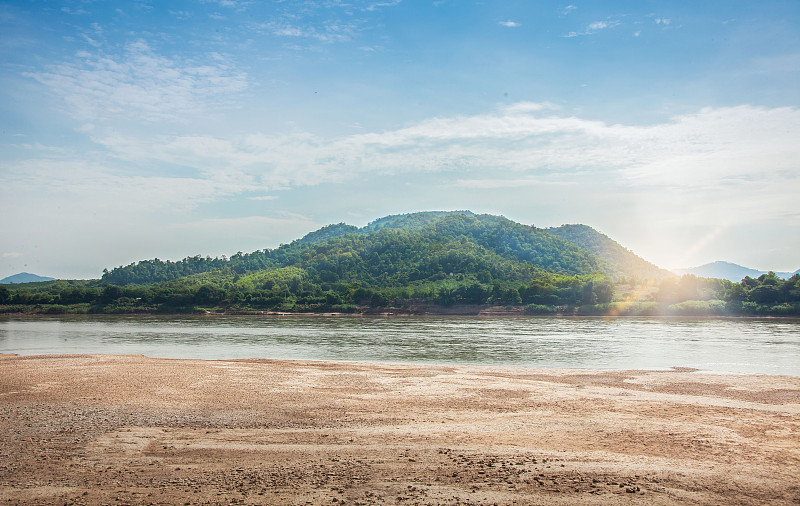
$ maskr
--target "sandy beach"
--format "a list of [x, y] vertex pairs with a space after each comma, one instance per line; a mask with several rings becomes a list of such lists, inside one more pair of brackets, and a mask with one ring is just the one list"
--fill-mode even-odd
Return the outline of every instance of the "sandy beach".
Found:
[[799, 504], [800, 496], [800, 377], [708, 374], [694, 371], [604, 371], [253, 360], [219, 361], [150, 359], [139, 356], [70, 355], [30, 356], [0, 355], [0, 501], [12, 504], [624, 504]]

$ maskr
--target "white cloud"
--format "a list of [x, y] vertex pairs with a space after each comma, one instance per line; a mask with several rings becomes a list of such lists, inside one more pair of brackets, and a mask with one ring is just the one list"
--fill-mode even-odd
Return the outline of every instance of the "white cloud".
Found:
[[393, 7], [399, 5], [403, 0], [392, 0], [390, 1], [380, 2], [376, 2], [367, 4], [364, 10], [369, 11], [373, 11], [385, 7]]
[[573, 11], [577, 9], [577, 6], [573, 5], [567, 5], [567, 6], [563, 8], [562, 13], [563, 15], [567, 15], [571, 13]]
[[507, 114], [511, 115], [523, 113], [529, 113], [547, 110], [557, 110], [561, 108], [558, 105], [550, 102], [518, 102], [502, 107], [501, 111]]
[[595, 34], [597, 31], [618, 26], [621, 22], [614, 20], [608, 21], [598, 21], [590, 23], [584, 31], [580, 32], [572, 31], [561, 37], [567, 38], [571, 38], [575, 37]]
[[[370, 13], [400, 5], [401, 0], [373, 1], [358, 0], [346, 2], [334, 1], [290, 1], [280, 2], [275, 6], [273, 15], [263, 22], [255, 23], [250, 27], [258, 31], [266, 32], [278, 37], [288, 37], [298, 39], [306, 39], [310, 42], [321, 42], [327, 44], [342, 43], [354, 40], [365, 30], [372, 30], [377, 27], [372, 24]], [[299, 46], [292, 46], [298, 50], [304, 50], [309, 48]]]
[[287, 25], [281, 26], [273, 24], [269, 26], [269, 27], [272, 34], [278, 36], [296, 37], [311, 36], [305, 32], [298, 27], [288, 26]]
[[316, 26], [311, 25], [305, 26], [299, 26], [286, 22], [268, 22], [270, 23], [261, 24], [259, 28], [279, 37], [285, 37], [304, 38], [316, 40], [325, 43], [333, 43], [350, 41], [354, 38], [357, 31], [357, 24], [353, 22], [336, 22], [328, 23]]
[[202, 3], [213, 3], [223, 7], [237, 9], [243, 9], [252, 2], [233, 0], [201, 0]]
[[517, 27], [521, 26], [519, 23], [509, 20], [505, 21], [500, 21], [499, 23], [501, 26], [514, 28], [512, 27]]
[[[76, 235], [86, 242], [100, 231], [125, 242], [124, 232], [139, 223], [153, 228], [139, 232], [149, 236], [160, 234], [178, 251], [181, 244], [167, 230], [179, 215], [188, 218], [202, 205], [238, 199], [270, 201], [269, 191], [281, 190], [282, 208], [292, 209], [292, 189], [334, 182], [368, 181], [381, 175], [402, 175], [410, 182], [424, 178], [455, 191], [494, 192], [509, 206], [514, 192], [528, 192], [525, 202], [534, 197], [558, 206], [557, 194], [569, 195], [570, 208], [582, 211], [561, 219], [627, 220], [628, 228], [603, 230], [637, 250], [637, 236], [624, 237], [625, 230], [653, 230], [653, 241], [663, 241], [651, 251], [666, 251], [663, 238], [690, 228], [706, 223], [724, 227], [781, 223], [788, 234], [800, 232], [800, 217], [796, 201], [800, 186], [800, 110], [791, 107], [769, 108], [749, 106], [710, 108], [647, 126], [611, 124], [565, 113], [552, 104], [522, 103], [500, 106], [496, 111], [479, 115], [430, 118], [401, 129], [329, 138], [303, 133], [276, 136], [259, 134], [232, 137], [188, 136], [133, 138], [121, 135], [97, 137], [98, 151], [71, 158], [68, 152], [53, 152], [0, 168], [0, 200], [5, 221], [0, 233], [18, 225], [67, 242], [63, 231], [86, 227]], [[121, 170], [124, 166], [158, 168], [157, 175]], [[129, 261], [162, 253], [133, 249]], [[227, 239], [224, 221], [205, 223]], [[311, 220], [296, 218], [300, 230], [311, 230]], [[252, 222], [243, 218], [234, 228], [245, 232]], [[8, 250], [29, 254], [21, 245], [7, 244]], [[165, 177], [173, 166], [181, 169], [181, 176]], [[185, 226], [181, 238], [188, 241], [192, 233]], [[296, 238], [286, 225], [286, 239]], [[649, 257], [675, 267], [665, 258]], [[232, 235], [228, 244], [239, 244]]]
[[145, 41], [140, 40], [126, 45], [121, 54], [78, 52], [74, 61], [48, 66], [45, 71], [25, 74], [49, 88], [51, 92], [63, 98], [69, 113], [79, 121], [102, 122], [117, 119], [137, 119], [152, 122], [168, 120], [183, 121], [197, 113], [224, 104], [229, 97], [245, 89], [247, 82], [245, 74], [214, 58], [208, 63], [173, 60], [155, 53]]
[[702, 110], [695, 114], [676, 117], [668, 122], [647, 126], [613, 125], [561, 114], [553, 104], [522, 103], [501, 107], [492, 114], [429, 119], [402, 129], [332, 138], [303, 134], [272, 136], [256, 134], [231, 139], [191, 136], [154, 139], [148, 142], [121, 137], [96, 139], [120, 158], [141, 164], [156, 163], [197, 168], [200, 175], [195, 187], [199, 200], [213, 197], [216, 191], [228, 196], [245, 191], [264, 191], [342, 181], [364, 173], [394, 174], [407, 172], [480, 171], [507, 176], [514, 173], [567, 181], [576, 174], [592, 173], [613, 177], [619, 187], [690, 188], [705, 191], [714, 187], [754, 187], [754, 182], [797, 186], [800, 150], [795, 141], [800, 135], [800, 111], [794, 108], [769, 109], [747, 106]]

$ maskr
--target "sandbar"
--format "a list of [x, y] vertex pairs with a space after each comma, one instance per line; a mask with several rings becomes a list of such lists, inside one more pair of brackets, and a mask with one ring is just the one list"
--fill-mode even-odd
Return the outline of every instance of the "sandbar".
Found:
[[800, 378], [789, 376], [709, 374], [693, 370], [639, 371], [566, 370], [442, 365], [270, 360], [179, 360], [103, 355], [0, 356], [0, 501], [10, 504], [427, 504], [799, 504], [800, 496]]

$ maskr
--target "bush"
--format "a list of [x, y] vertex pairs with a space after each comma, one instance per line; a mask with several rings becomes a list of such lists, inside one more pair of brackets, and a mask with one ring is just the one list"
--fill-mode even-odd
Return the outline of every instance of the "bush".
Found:
[[525, 314], [536, 315], [552, 314], [556, 314], [558, 310], [556, 306], [552, 306], [537, 304], [528, 304], [524, 310]]
[[768, 308], [768, 313], [772, 315], [779, 316], [783, 316], [800, 315], [800, 304], [797, 303], [795, 304], [784, 303], [779, 305], [772, 306]]
[[723, 315], [728, 314], [728, 307], [725, 301], [719, 300], [690, 300], [668, 306], [668, 313], [684, 316], [702, 316]]

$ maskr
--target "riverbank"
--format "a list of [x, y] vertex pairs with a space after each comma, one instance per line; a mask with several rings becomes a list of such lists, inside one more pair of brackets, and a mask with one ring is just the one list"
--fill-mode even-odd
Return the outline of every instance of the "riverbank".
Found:
[[21, 504], [175, 503], [374, 504], [723, 504], [796, 504], [800, 499], [800, 377], [712, 375], [689, 371], [602, 371], [259, 360], [212, 361], [152, 359], [139, 356], [70, 355], [30, 356], [0, 355], [0, 500]]
[[235, 304], [203, 305], [144, 304], [141, 300], [127, 299], [122, 303], [101, 304], [88, 302], [68, 304], [49, 303], [25, 304], [0, 304], [0, 315], [59, 315], [82, 314], [145, 315], [185, 315], [208, 314], [231, 315], [338, 315], [342, 314], [373, 315], [471, 315], [596, 316], [613, 317], [617, 316], [738, 317], [800, 317], [800, 303], [758, 304], [749, 302], [714, 300], [688, 300], [676, 303], [635, 300], [583, 305], [495, 304], [450, 303], [446, 304], [416, 301], [407, 301], [392, 305], [378, 304], [284, 304], [271, 308]]

